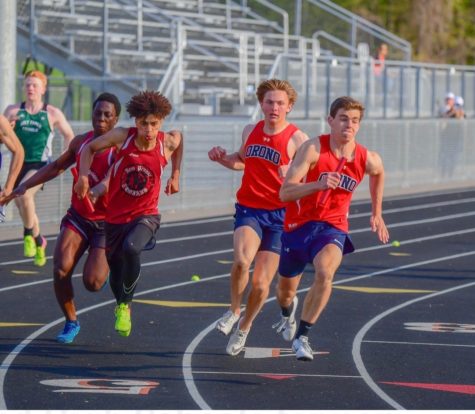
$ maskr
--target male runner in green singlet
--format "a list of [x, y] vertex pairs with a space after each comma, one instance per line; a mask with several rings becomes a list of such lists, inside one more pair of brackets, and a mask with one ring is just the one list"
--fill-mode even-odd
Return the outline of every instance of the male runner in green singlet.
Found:
[[[43, 97], [46, 91], [47, 83], [47, 77], [41, 72], [34, 70], [25, 74], [24, 89], [26, 100], [19, 104], [14, 104], [7, 107], [4, 113], [14, 128], [15, 132], [23, 146], [25, 154], [25, 160], [16, 182], [15, 187], [30, 177], [38, 170], [47, 163], [51, 155], [51, 145], [55, 128], [57, 128], [64, 138], [64, 147], [67, 148], [74, 135], [72, 130], [61, 110], [43, 102]], [[40, 235], [39, 221], [36, 213], [34, 197], [41, 186], [37, 186], [30, 189], [22, 196], [14, 200], [24, 224], [24, 256], [34, 258], [35, 265], [42, 266], [46, 263], [46, 239]]]

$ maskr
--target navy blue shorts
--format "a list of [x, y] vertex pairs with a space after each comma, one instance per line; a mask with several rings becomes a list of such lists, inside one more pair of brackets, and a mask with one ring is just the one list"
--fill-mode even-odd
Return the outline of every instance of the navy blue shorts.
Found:
[[320, 251], [324, 247], [329, 244], [334, 244], [340, 248], [343, 254], [348, 254], [355, 250], [352, 242], [348, 234], [324, 222], [311, 221], [290, 232], [284, 232], [282, 236], [282, 248], [279, 266], [279, 274], [284, 277], [294, 277], [301, 274], [308, 263], [313, 263], [314, 258]]
[[283, 231], [283, 226], [285, 210], [284, 208], [275, 210], [257, 209], [244, 206], [238, 203], [235, 204], [236, 211], [234, 217], [234, 230], [242, 226], [248, 226], [255, 230], [261, 240], [259, 251], [271, 251], [280, 254], [281, 250], [281, 238]]
[[70, 207], [61, 222], [61, 228], [66, 227], [80, 235], [88, 243], [91, 248], [105, 248], [105, 225], [104, 221], [92, 221], [84, 218], [72, 207]]

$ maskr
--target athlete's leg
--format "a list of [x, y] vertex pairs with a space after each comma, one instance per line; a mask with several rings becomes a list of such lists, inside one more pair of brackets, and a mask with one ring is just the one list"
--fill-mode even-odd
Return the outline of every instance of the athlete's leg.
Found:
[[245, 313], [240, 323], [240, 329], [244, 331], [249, 331], [253, 321], [261, 309], [268, 296], [270, 285], [278, 268], [279, 258], [279, 254], [269, 251], [260, 251], [256, 254], [255, 261], [255, 265], [251, 285], [251, 289], [248, 298]]
[[94, 292], [100, 290], [104, 285], [109, 274], [109, 268], [106, 257], [105, 248], [97, 247], [90, 247], [87, 258], [83, 270], [83, 281], [85, 288], [89, 291]]
[[284, 277], [279, 274], [278, 282], [276, 288], [276, 294], [277, 300], [279, 304], [282, 309], [287, 309], [290, 307], [295, 296], [302, 276], [302, 273], [294, 277]]
[[[41, 187], [43, 185], [38, 185], [27, 190], [25, 194], [15, 199], [15, 203], [19, 211], [25, 229], [32, 229], [32, 235], [34, 238], [38, 237], [40, 233], [39, 222], [36, 212], [35, 201], [34, 197]], [[25, 175], [22, 180], [23, 183], [38, 171], [36, 170], [29, 170]]]
[[311, 324], [315, 323], [326, 306], [329, 300], [332, 290], [332, 284], [334, 276], [341, 263], [343, 255], [341, 249], [334, 244], [327, 244], [315, 257], [313, 261], [315, 269], [315, 276], [311, 287], [305, 298], [301, 315], [301, 320], [305, 321]]
[[57, 301], [67, 320], [73, 321], [77, 319], [76, 315], [76, 311], [74, 303], [74, 293], [71, 279], [74, 268], [87, 247], [87, 243], [79, 234], [67, 227], [63, 226], [57, 240], [54, 255], [54, 288]]
[[123, 262], [122, 277], [122, 284], [120, 297], [118, 303], [130, 303], [132, 300], [140, 274], [141, 263], [140, 260], [140, 255], [143, 249], [152, 238], [154, 234], [153, 230], [145, 224], [139, 223], [134, 227], [133, 227], [126, 237], [122, 245], [122, 253], [124, 258]]
[[249, 226], [239, 226], [234, 232], [233, 240], [234, 254], [234, 259], [231, 271], [231, 283], [230, 287], [231, 301], [231, 310], [235, 315], [239, 315], [243, 296], [249, 281], [249, 271], [252, 263], [256, 255], [260, 245], [261, 239], [253, 228]]
[[107, 260], [110, 270], [109, 280], [111, 288], [117, 303], [119, 303], [121, 295], [123, 282], [123, 273], [122, 271], [125, 265], [125, 261], [121, 249], [117, 249], [116, 251], [108, 254], [107, 256]]

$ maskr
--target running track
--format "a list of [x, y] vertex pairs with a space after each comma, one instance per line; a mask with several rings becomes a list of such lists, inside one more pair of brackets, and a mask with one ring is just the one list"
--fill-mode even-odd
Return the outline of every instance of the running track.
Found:
[[[87, 292], [82, 285], [79, 265], [74, 278], [81, 330], [73, 345], [59, 345], [54, 339], [64, 322], [52, 292], [52, 260], [42, 269], [33, 266], [31, 260], [21, 257], [22, 246], [19, 240], [2, 241], [0, 261], [1, 338], [0, 409], [26, 410], [132, 410], [224, 410], [380, 410], [395, 409], [428, 410], [475, 409], [475, 272], [475, 189], [386, 199], [384, 215], [392, 240], [400, 241], [400, 247], [380, 245], [368, 226], [370, 206], [367, 202], [356, 202], [351, 210], [350, 225], [357, 252], [345, 258], [334, 282], [334, 290], [329, 305], [310, 335], [310, 340], [317, 353], [313, 362], [300, 362], [291, 354], [290, 345], [270, 329], [280, 314], [273, 293], [255, 322], [244, 353], [234, 358], [225, 354], [226, 338], [214, 331], [214, 324], [227, 307], [230, 263], [232, 259], [232, 216], [163, 224], [156, 249], [143, 253], [143, 269], [133, 307], [133, 328], [130, 338], [120, 337], [115, 333], [112, 296], [108, 288], [98, 293]], [[307, 268], [299, 293], [301, 303], [311, 281], [313, 269]], [[47, 251], [52, 254], [56, 238], [50, 237]], [[201, 282], [190, 281], [192, 274], [200, 274]]]

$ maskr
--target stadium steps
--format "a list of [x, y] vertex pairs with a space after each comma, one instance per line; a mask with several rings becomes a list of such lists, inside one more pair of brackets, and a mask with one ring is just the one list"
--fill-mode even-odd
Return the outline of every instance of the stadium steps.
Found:
[[[122, 99], [149, 84], [158, 85], [178, 47], [184, 46], [183, 61], [183, 103], [210, 105], [218, 99], [223, 107], [233, 111], [236, 99], [240, 97], [239, 88], [242, 80], [240, 76], [240, 38], [247, 35], [247, 71], [246, 76], [249, 92], [244, 98], [244, 106], [255, 103], [253, 88], [258, 81], [254, 74], [257, 63], [259, 76], [265, 77], [274, 63], [276, 56], [284, 51], [283, 29], [277, 23], [264, 19], [247, 7], [242, 7], [236, 2], [231, 2], [230, 14], [226, 9], [226, 3], [217, 1], [177, 0], [143, 0], [142, 33], [137, 30], [137, 2], [132, 0], [109, 0], [107, 41], [108, 51], [107, 60], [102, 55], [104, 42], [103, 31], [103, 2], [94, 0], [76, 0], [72, 3], [66, 0], [35, 0], [37, 33], [35, 44], [49, 47], [48, 62], [70, 75], [101, 77], [105, 66], [112, 77], [118, 77], [114, 85], [123, 83], [123, 88], [119, 88]], [[289, 36], [289, 52], [298, 56], [301, 38]], [[183, 45], [177, 45], [176, 28], [179, 23], [184, 29], [186, 34]], [[95, 81], [88, 84], [96, 90], [101, 90], [104, 84]], [[38, 60], [44, 60], [38, 46], [36, 52]], [[20, 0], [20, 6], [28, 7], [28, 0]], [[28, 49], [27, 36], [25, 32], [24, 50]], [[23, 31], [28, 31], [27, 26], [20, 22]], [[100, 84], [99, 89], [93, 86]]]

